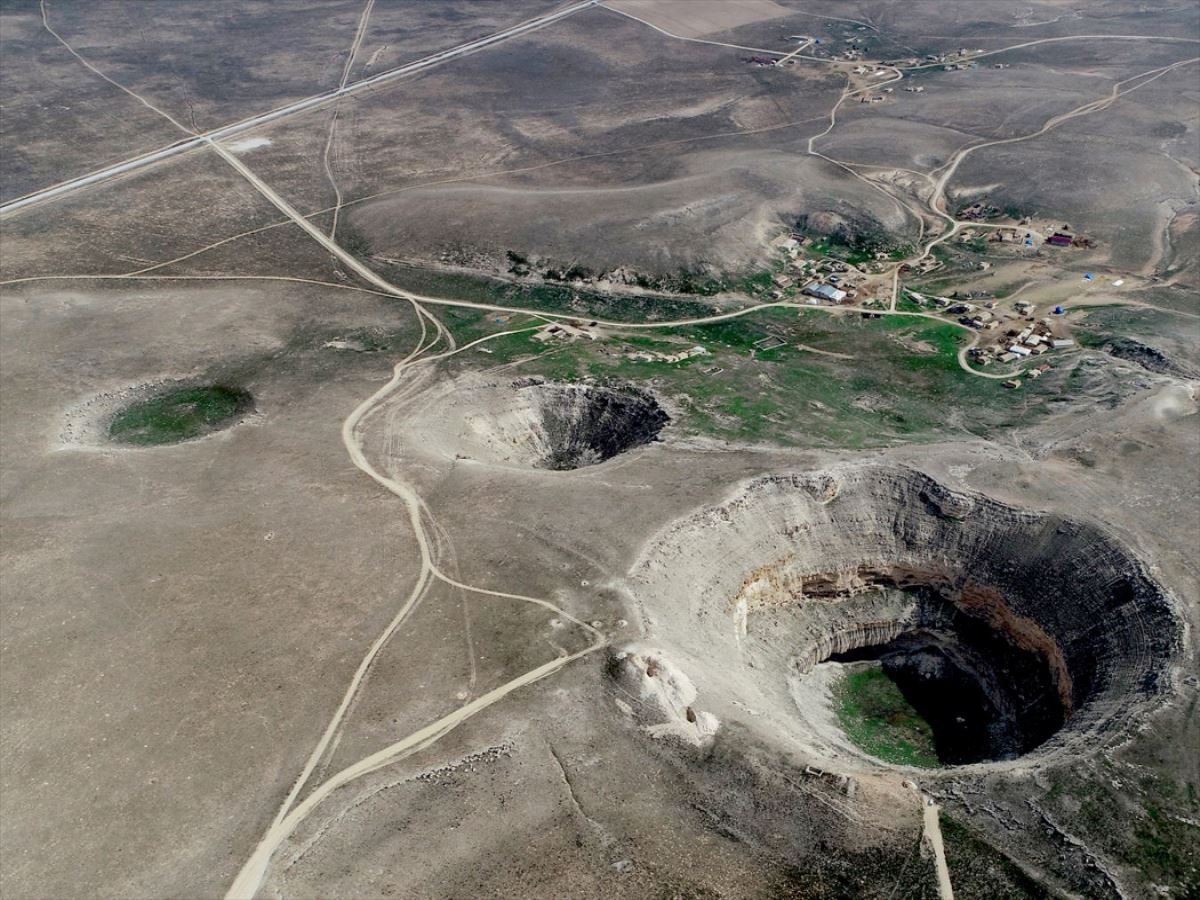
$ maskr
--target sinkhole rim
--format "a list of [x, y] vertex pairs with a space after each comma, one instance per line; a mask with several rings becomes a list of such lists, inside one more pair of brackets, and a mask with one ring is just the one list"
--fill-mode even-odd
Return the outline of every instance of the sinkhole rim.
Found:
[[511, 386], [518, 396], [533, 396], [532, 404], [539, 419], [540, 454], [525, 465], [543, 471], [569, 472], [602, 464], [637, 448], [659, 441], [661, 433], [673, 420], [653, 391], [628, 383], [565, 382], [533, 377], [514, 381]]
[[[1059, 682], [1046, 673], [1024, 687], [1048, 711], [1061, 701], [1061, 721], [1043, 725], [1036, 739], [1023, 737], [1019, 752], [942, 765], [927, 772], [987, 769], [1087, 752], [1129, 737], [1137, 723], [1173, 693], [1186, 627], [1176, 600], [1130, 547], [1094, 521], [1006, 504], [976, 492], [952, 490], [921, 471], [905, 465], [848, 463], [810, 472], [762, 475], [737, 484], [721, 501], [676, 519], [648, 541], [630, 576], [656, 638], [701, 664], [724, 650], [742, 663], [737, 677], [713, 670], [711, 688], [742, 705], [779, 696], [789, 694], [787, 708], [775, 707], [816, 756], [843, 756], [848, 748], [876, 766], [902, 768], [848, 744], [841, 727], [828, 728], [829, 702], [817, 707], [815, 693], [795, 694], [792, 681], [839, 651], [837, 634], [850, 632], [857, 647], [884, 645], [912, 625], [884, 615], [873, 619], [853, 603], [883, 589], [933, 592], [982, 634], [999, 629], [1025, 654], [1040, 655], [1043, 672], [1058, 672]], [[949, 642], [975, 652], [1000, 646], [995, 639], [978, 644], [959, 635]], [[1002, 672], [1016, 663], [990, 660], [988, 672]], [[709, 561], [725, 561], [729, 573]]]

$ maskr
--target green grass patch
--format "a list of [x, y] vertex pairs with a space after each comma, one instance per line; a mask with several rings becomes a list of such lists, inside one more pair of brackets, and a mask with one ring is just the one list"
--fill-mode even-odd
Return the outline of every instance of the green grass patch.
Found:
[[760, 294], [768, 291], [772, 288], [775, 272], [771, 270], [764, 270], [740, 278], [735, 285], [735, 289], [751, 294]]
[[843, 730], [853, 743], [869, 754], [885, 762], [922, 767], [936, 767], [940, 765], [935, 749], [933, 734], [930, 726], [904, 697], [899, 688], [878, 664], [849, 670], [836, 688], [834, 694], [839, 722]]
[[[877, 319], [813, 309], [774, 308], [710, 324], [612, 333], [606, 340], [540, 343], [525, 335], [507, 336], [488, 343], [489, 355], [471, 351], [452, 358], [454, 367], [519, 361], [520, 373], [567, 380], [632, 381], [676, 402], [675, 433], [782, 446], [862, 449], [963, 435], [986, 436], [1018, 422], [1027, 423], [1050, 410], [1067, 373], [1052, 373], [1015, 391], [1004, 390], [997, 382], [972, 375], [958, 367], [957, 351], [971, 335], [953, 324], [920, 317], [888, 316]], [[489, 315], [450, 322], [461, 345], [483, 328], [496, 332], [514, 327], [515, 319], [501, 325]], [[709, 353], [680, 362], [634, 358], [646, 351], [666, 355], [699, 344]], [[765, 338], [777, 338], [782, 344], [769, 350], [754, 346]]]
[[1133, 845], [1129, 854], [1129, 860], [1148, 876], [1160, 883], [1173, 878], [1184, 878], [1190, 891], [1200, 890], [1200, 872], [1197, 867], [1200, 856], [1200, 842], [1196, 835], [1196, 826], [1183, 822], [1156, 805], [1150, 803], [1146, 808], [1146, 818], [1135, 826]]
[[177, 387], [148, 399], [137, 401], [116, 414], [109, 424], [109, 435], [114, 441], [141, 446], [169, 444], [189, 440], [211, 432], [253, 408], [253, 401], [250, 393], [237, 388], [219, 385]]

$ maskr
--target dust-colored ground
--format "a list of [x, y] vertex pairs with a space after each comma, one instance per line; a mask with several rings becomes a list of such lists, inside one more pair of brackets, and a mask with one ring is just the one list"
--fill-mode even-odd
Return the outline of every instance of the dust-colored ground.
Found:
[[789, 15], [789, 10], [770, 0], [733, 0], [725, 2], [718, 0], [658, 0], [610, 0], [608, 6], [672, 34], [692, 38], [725, 31], [744, 25]]
[[[1200, 891], [1197, 650], [1200, 511], [1200, 305], [1197, 301], [1197, 13], [1187, 5], [754, 0], [734, 3], [366, 2], [91, 4], [5, 3], [0, 21], [5, 203], [226, 123], [277, 108], [517, 25], [514, 34], [390, 82], [0, 215], [0, 704], [0, 894], [6, 897], [988, 897], [1190, 898]], [[832, 693], [843, 667], [869, 654], [963, 714], [923, 710], [965, 763], [922, 770], [884, 761], [841, 731]], [[194, 441], [143, 449], [110, 441], [112, 415], [168, 383], [221, 385], [249, 393], [253, 409]], [[837, 310], [802, 295], [798, 261], [825, 253], [871, 272], [854, 301]], [[1045, 317], [1064, 348], [984, 368], [969, 352]], [[974, 327], [905, 291], [994, 307], [997, 329]], [[1041, 239], [1066, 225], [1094, 245], [1050, 248]], [[1036, 232], [1036, 244], [986, 242], [997, 229]]]

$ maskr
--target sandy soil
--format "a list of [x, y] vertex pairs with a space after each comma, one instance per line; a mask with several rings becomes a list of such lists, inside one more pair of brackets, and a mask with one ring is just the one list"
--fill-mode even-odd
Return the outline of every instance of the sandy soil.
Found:
[[[684, 41], [602, 6], [344, 103], [284, 120], [245, 138], [233, 163], [205, 149], [3, 219], [3, 277], [74, 276], [3, 284], [0, 371], [4, 551], [0, 560], [0, 890], [5, 896], [222, 897], [268, 838], [251, 890], [263, 896], [937, 896], [947, 876], [962, 896], [1001, 896], [1024, 875], [1058, 893], [1110, 898], [1189, 889], [1196, 745], [1197, 514], [1198, 396], [1184, 366], [1162, 374], [1094, 348], [1073, 353], [1066, 402], [987, 441], [967, 433], [938, 444], [821, 451], [671, 436], [570, 472], [522, 464], [549, 445], [541, 410], [461, 385], [521, 378], [520, 357], [498, 369], [472, 346], [492, 326], [469, 309], [448, 333], [444, 308], [356, 290], [372, 255], [495, 265], [510, 250], [596, 267], [749, 269], [772, 259], [766, 243], [808, 212], [870, 221], [911, 244], [943, 174], [948, 197], [1035, 204], [1039, 225], [1067, 219], [1102, 245], [966, 270], [945, 291], [1009, 287], [1037, 304], [1093, 305], [1119, 329], [1195, 366], [1194, 297], [1154, 282], [1152, 268], [1185, 286], [1194, 278], [1195, 108], [1187, 68], [1032, 140], [990, 146], [939, 172], [966, 145], [1021, 136], [1109, 92], [1117, 80], [1194, 52], [1156, 37], [1194, 32], [1190, 9], [1110, 2], [1099, 15], [1054, 4], [613, 1]], [[1072, 727], [1097, 739], [1022, 763], [919, 776], [868, 758], [840, 733], [820, 678], [799, 687], [787, 667], [742, 665], [749, 636], [773, 663], [795, 650], [777, 628], [795, 609], [834, 609], [841, 595], [745, 609], [739, 633], [737, 598], [801, 575], [732, 543], [685, 542], [696, 558], [686, 573], [645, 576], [647, 553], [765, 476], [867, 466], [910, 467], [946, 487], [880, 525], [864, 512], [844, 530], [886, 538], [910, 519], [955, 532], [961, 505], [1007, 503], [1006, 526], [1045, 515], [1101, 527], [1171, 595], [1185, 627], [1164, 674], [1104, 682], [1118, 700]], [[286, 102], [544, 11], [548, 3], [268, 4], [73, 5], [45, 4], [67, 41], [155, 106], [202, 128]], [[42, 27], [38, 7], [5, 7], [2, 26], [9, 197], [174, 139], [154, 110], [82, 68]], [[77, 415], [163, 379], [199, 377], [242, 384], [255, 395], [256, 417], [196, 442], [142, 451], [108, 449]], [[876, 59], [1025, 43], [1002, 68], [910, 72], [880, 104], [855, 104], [842, 64], [751, 65], [738, 45], [793, 50], [792, 34], [821, 34], [823, 53], [860, 39]], [[1009, 865], [943, 870], [920, 846], [939, 807]], [[1009, 614], [1010, 632], [1057, 660], [1048, 628]], [[1131, 672], [1160, 659], [1166, 629], [1146, 629]], [[801, 542], [812, 515], [779, 514], [774, 539]], [[1154, 687], [1153, 701], [1122, 707], [1119, 696]], [[857, 563], [825, 580], [859, 588]], [[339, 247], [324, 239], [339, 197]], [[708, 573], [721, 591], [680, 588]], [[907, 779], [938, 804], [919, 809]], [[92, 278], [149, 270], [153, 280]], [[645, 385], [670, 394], [669, 372]]]
[[789, 15], [791, 11], [770, 0], [608, 0], [607, 5], [671, 33], [684, 37], [699, 37], [726, 31], [744, 25]]

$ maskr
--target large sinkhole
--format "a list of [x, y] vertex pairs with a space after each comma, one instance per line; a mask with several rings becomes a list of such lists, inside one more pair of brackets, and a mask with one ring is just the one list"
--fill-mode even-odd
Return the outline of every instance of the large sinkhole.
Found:
[[630, 385], [608, 385], [551, 382], [537, 377], [471, 386], [462, 396], [461, 418], [449, 409], [445, 421], [458, 430], [451, 438], [459, 457], [497, 463], [555, 470], [570, 470], [601, 463], [629, 450], [655, 441], [670, 418], [651, 393]]
[[[926, 586], [905, 591], [883, 588], [878, 607], [887, 609], [894, 618], [885, 618], [868, 630], [853, 628], [832, 638], [831, 646], [840, 649], [823, 660], [844, 665], [873, 660], [896, 687], [903, 701], [930, 727], [934, 754], [941, 764], [961, 764], [1014, 758], [1037, 748], [1061, 728], [1073, 711], [1074, 695], [1070, 678], [1056, 652], [1046, 644], [1031, 644], [1015, 637], [1007, 623], [991, 621], [943, 590]], [[860, 726], [850, 737], [859, 747], [888, 759], [904, 759], [885, 739]], [[884, 706], [863, 724], [885, 730], [894, 711]], [[810, 655], [794, 661], [801, 678], [809, 671]], [[1003, 598], [990, 598], [999, 605]]]
[[632, 575], [650, 630], [674, 651], [712, 704], [753, 711], [751, 727], [791, 738], [829, 756], [864, 755], [897, 763], [842, 727], [837, 706], [839, 680], [870, 662], [898, 689], [898, 705], [916, 713], [930, 729], [937, 762], [945, 766], [992, 762], [1095, 746], [1095, 737], [1117, 732], [1166, 692], [1182, 629], [1169, 596], [1136, 557], [1100, 525], [1004, 505], [979, 495], [955, 492], [913, 469], [859, 465], [803, 475], [769, 476], [745, 484], [723, 503], [679, 520], [651, 542]]

